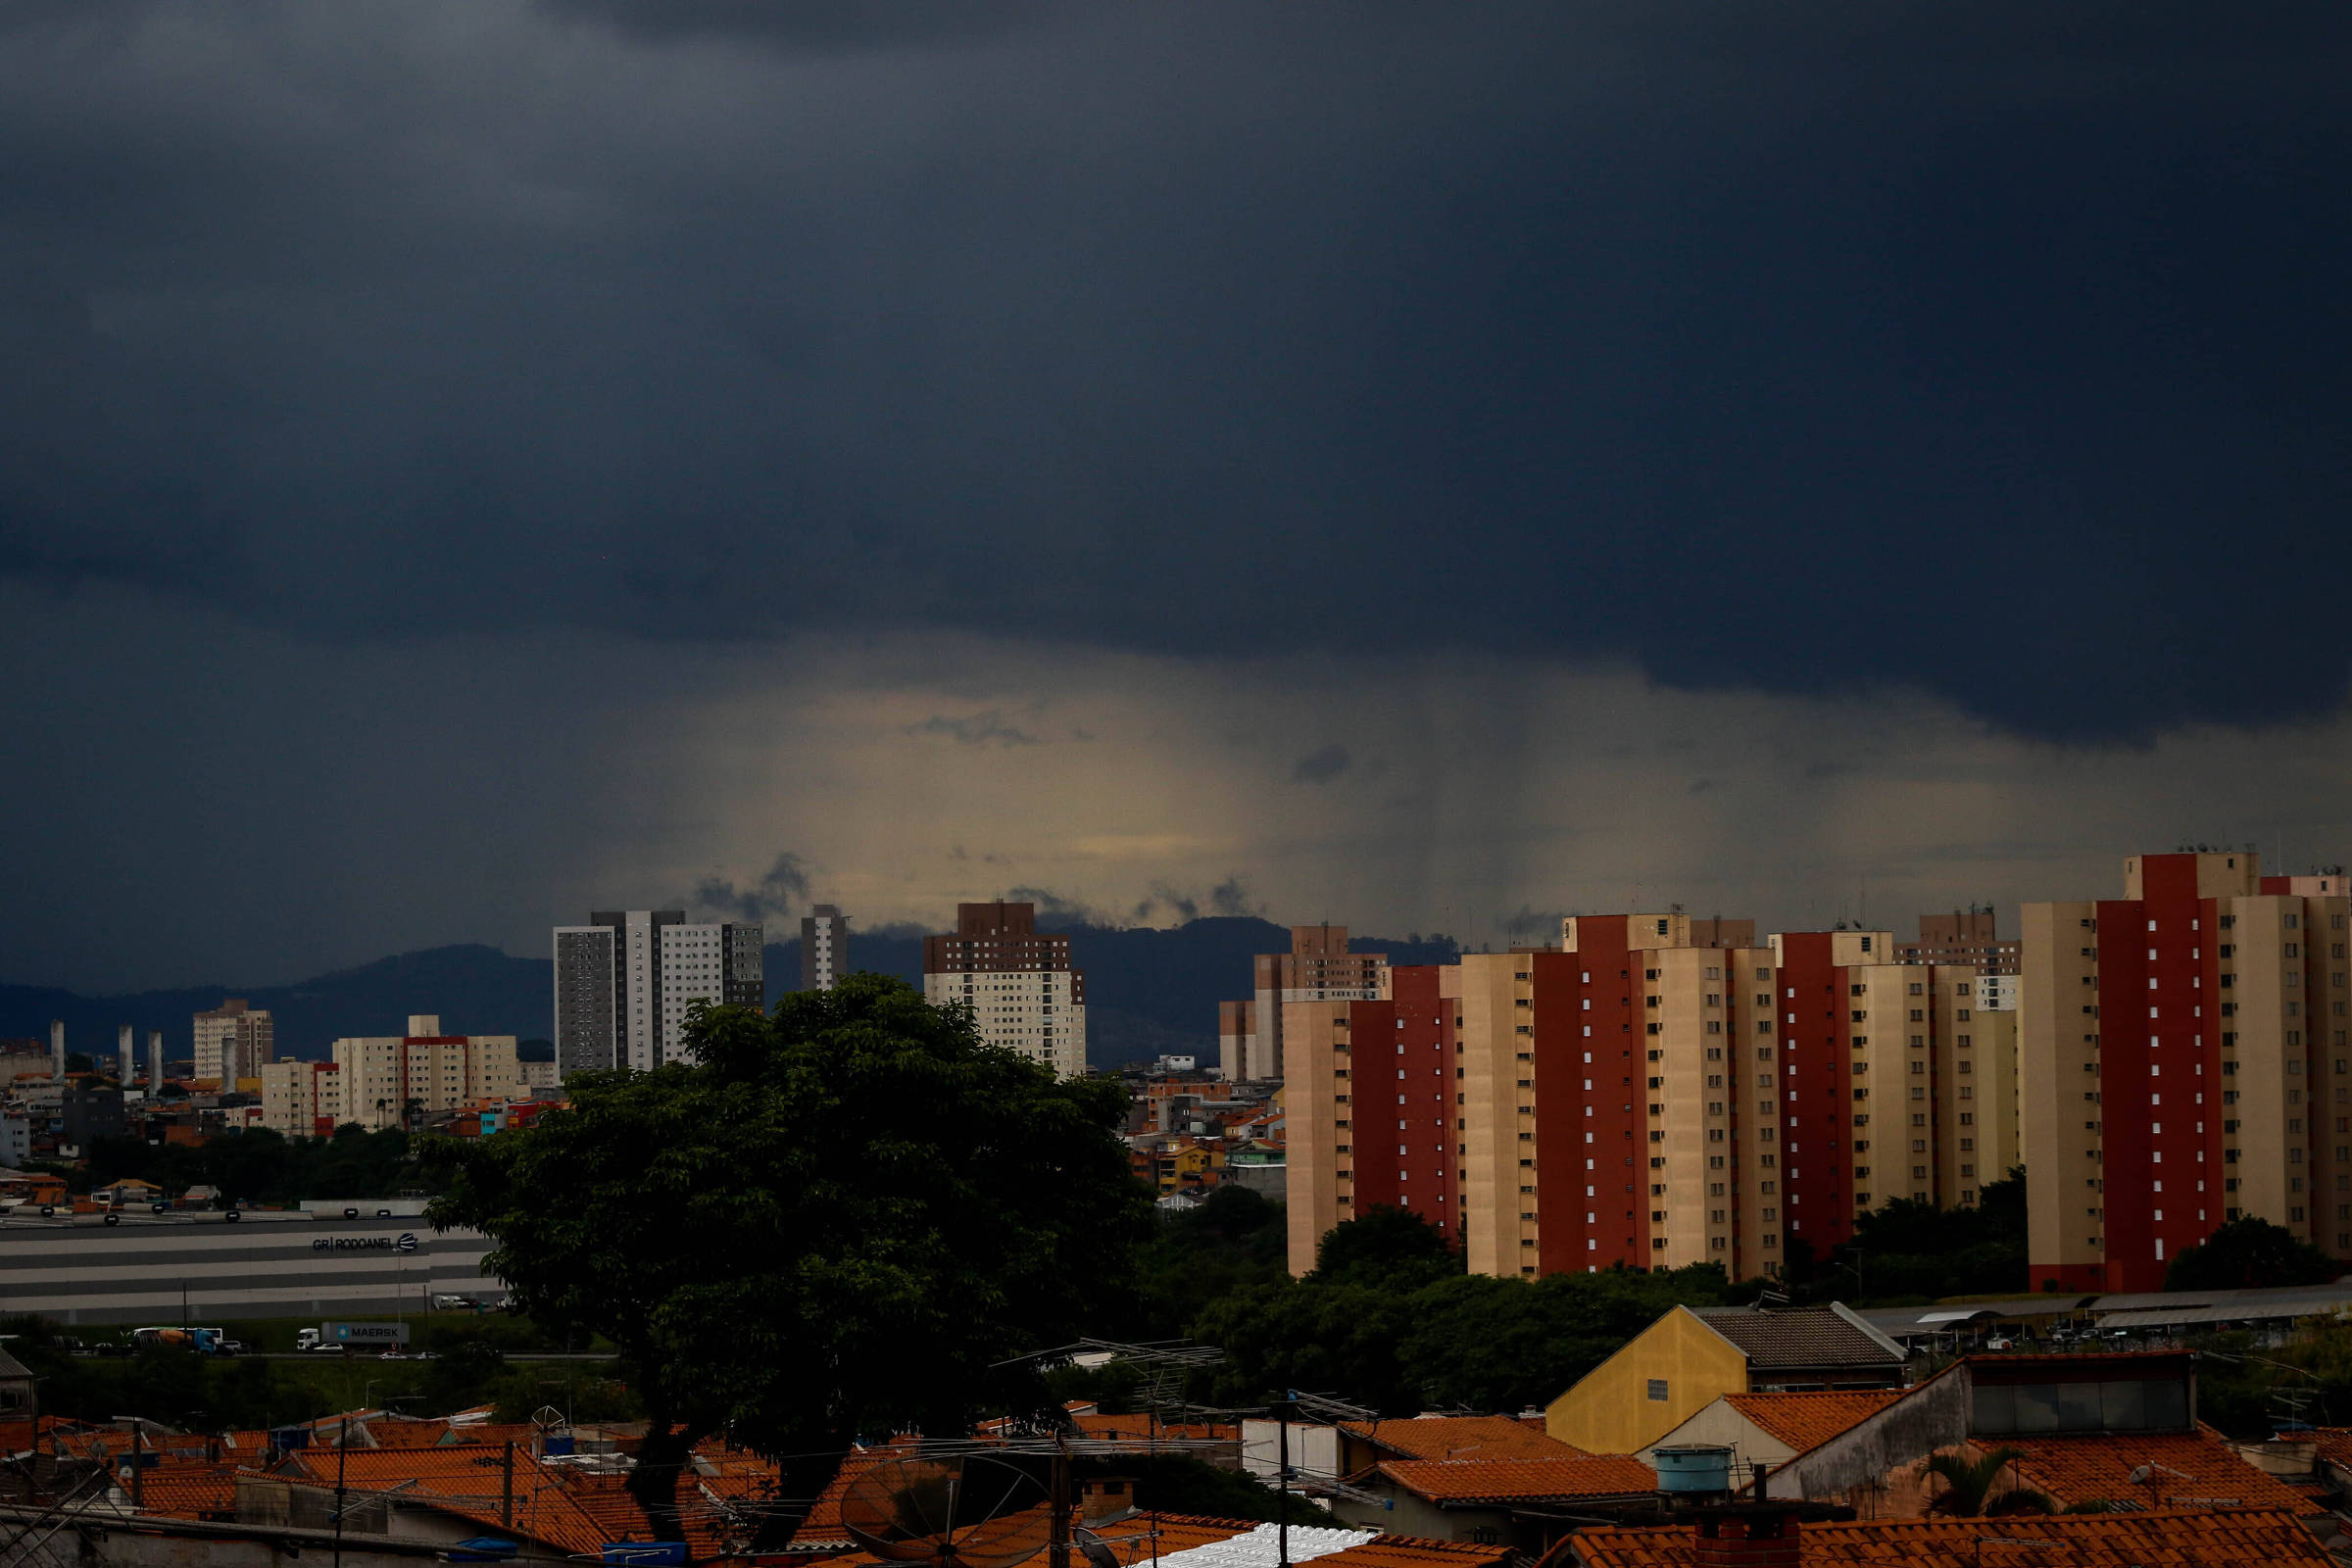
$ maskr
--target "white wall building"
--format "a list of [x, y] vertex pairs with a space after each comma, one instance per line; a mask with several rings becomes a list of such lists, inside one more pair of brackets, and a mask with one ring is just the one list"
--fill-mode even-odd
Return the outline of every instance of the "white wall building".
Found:
[[555, 927], [555, 1039], [559, 1073], [627, 1067], [643, 1071], [681, 1056], [684, 1024], [695, 1002], [760, 1006], [764, 1003], [762, 927], [745, 923], [687, 923], [682, 910], [594, 911], [587, 926]]
[[848, 918], [833, 905], [817, 905], [801, 924], [801, 990], [831, 990], [848, 971]]

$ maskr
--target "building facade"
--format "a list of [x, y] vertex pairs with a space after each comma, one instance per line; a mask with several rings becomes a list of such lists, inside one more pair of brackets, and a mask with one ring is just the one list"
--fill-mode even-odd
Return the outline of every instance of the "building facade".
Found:
[[848, 971], [848, 918], [833, 905], [817, 905], [801, 924], [801, 990], [831, 990]]
[[2256, 851], [2148, 855], [2126, 859], [2122, 900], [2029, 904], [2023, 907], [2022, 1044], [2033, 1283], [2037, 1290], [2133, 1292], [2159, 1289], [2170, 1260], [2227, 1221], [2249, 1214], [2284, 1227], [2340, 1259], [2352, 1259], [2352, 1046], [2347, 1046], [2347, 900], [2342, 876], [2263, 877]]
[[1757, 946], [1752, 923], [1668, 913], [1569, 917], [1559, 950], [1463, 956], [1455, 965], [1394, 971], [1388, 1001], [1291, 1004], [1285, 1021], [1296, 1071], [1287, 1079], [1291, 1264], [1303, 1272], [1331, 1226], [1385, 1203], [1419, 1212], [1463, 1246], [1473, 1271], [1522, 1275], [1715, 1261], [1738, 1277], [1775, 1273], [1797, 1245], [1819, 1253], [1848, 1239], [1854, 1216], [1897, 1197], [1966, 1206], [2017, 1160], [2015, 1012], [1992, 1016], [1977, 1005], [1975, 968], [1896, 964], [1888, 932], [1783, 933]]
[[649, 1069], [682, 1056], [684, 1025], [694, 1004], [764, 1005], [763, 930], [750, 923], [688, 923], [680, 910], [593, 911], [589, 925], [554, 928], [555, 1041], [559, 1070]]
[[257, 1077], [260, 1069], [275, 1060], [272, 1015], [266, 1009], [252, 1009], [245, 999], [226, 999], [219, 1007], [193, 1015], [195, 1078], [223, 1081], [224, 1087], [232, 1087], [235, 1079]]
[[1989, 975], [2015, 976], [2019, 971], [2021, 943], [1998, 938], [1993, 910], [1972, 908], [1968, 911], [1920, 915], [1918, 941], [1897, 947], [1896, 956], [1900, 962], [1975, 967]]
[[285, 1060], [261, 1068], [263, 1125], [289, 1137], [329, 1137], [334, 1132], [342, 1105], [337, 1079], [338, 1067], [334, 1061]]
[[1251, 999], [1219, 1004], [1220, 1071], [1229, 1081], [1279, 1080], [1285, 1078], [1285, 1008], [1294, 1004], [1384, 1000], [1389, 994], [1389, 963], [1385, 954], [1351, 953], [1348, 927], [1323, 923], [1291, 927], [1292, 948], [1289, 954], [1255, 956], [1253, 962], [1253, 990]]
[[355, 1123], [370, 1130], [409, 1125], [414, 1118], [492, 1097], [527, 1098], [514, 1036], [460, 1036], [443, 1034], [437, 1015], [411, 1015], [405, 1036], [349, 1038], [333, 1042], [333, 1071], [321, 1081], [332, 1083], [334, 1124]]
[[998, 902], [958, 905], [956, 932], [925, 937], [924, 987], [926, 999], [935, 1004], [961, 1004], [970, 1007], [983, 1040], [1053, 1067], [1062, 1077], [1082, 1076], [1086, 1069], [1085, 976], [1071, 967], [1069, 940], [1065, 934], [1037, 932], [1033, 904]]

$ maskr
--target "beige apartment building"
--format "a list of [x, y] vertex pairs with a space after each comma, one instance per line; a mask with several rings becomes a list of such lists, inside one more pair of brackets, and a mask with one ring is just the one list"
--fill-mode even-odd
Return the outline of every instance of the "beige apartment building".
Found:
[[1303, 1270], [1330, 1226], [1384, 1202], [1419, 1211], [1462, 1243], [1474, 1271], [1515, 1275], [1717, 1261], [1736, 1277], [1777, 1273], [1796, 1246], [1821, 1253], [1849, 1238], [1854, 1215], [1898, 1198], [1964, 1206], [2018, 1161], [2016, 1012], [1982, 1006], [1976, 968], [1897, 963], [1888, 932], [1780, 933], [1758, 946], [1751, 921], [1699, 921], [1672, 912], [1569, 918], [1558, 950], [1465, 956], [1454, 966], [1395, 969], [1388, 999], [1291, 1003], [1285, 1024], [1297, 1067], [1288, 1079], [1292, 1266]]
[[1251, 999], [1219, 1004], [1220, 1074], [1229, 1081], [1285, 1079], [1287, 1008], [1294, 1004], [1381, 1000], [1389, 995], [1389, 963], [1385, 954], [1351, 952], [1348, 927], [1323, 923], [1291, 927], [1292, 949], [1288, 954], [1255, 956]]
[[260, 1072], [264, 1125], [288, 1137], [325, 1137], [333, 1134], [341, 1107], [336, 1062], [326, 1061], [287, 1060], [265, 1065]]
[[272, 1013], [265, 1009], [252, 1009], [245, 999], [226, 999], [220, 1007], [193, 1014], [193, 1072], [195, 1079], [222, 1081], [225, 1088], [237, 1080], [257, 1078], [261, 1069], [275, 1060]]
[[2335, 1256], [2352, 1261], [2352, 1046], [2347, 1046], [2348, 902], [2342, 875], [2262, 876], [2258, 852], [2218, 850], [2133, 857], [2124, 862], [2124, 898], [2024, 906], [2021, 1007], [2025, 1157], [2030, 1169], [2031, 1271], [2036, 1290], [2136, 1292], [2160, 1288], [2169, 1263], [2228, 1220], [2250, 1214], [2285, 1227]]
[[513, 1036], [460, 1036], [443, 1034], [436, 1015], [411, 1015], [405, 1036], [351, 1038], [334, 1041], [332, 1085], [334, 1124], [355, 1123], [371, 1130], [407, 1125], [412, 1114], [447, 1110], [485, 1098], [526, 1098], [528, 1093]]

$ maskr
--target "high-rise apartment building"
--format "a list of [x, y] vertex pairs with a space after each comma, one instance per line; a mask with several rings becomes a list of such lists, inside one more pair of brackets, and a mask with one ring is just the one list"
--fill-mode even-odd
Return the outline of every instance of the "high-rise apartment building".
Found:
[[455, 1108], [469, 1102], [491, 1097], [521, 1098], [527, 1093], [514, 1036], [459, 1036], [443, 1034], [436, 1015], [411, 1015], [405, 1036], [339, 1039], [333, 1045], [333, 1072], [314, 1080], [322, 1095], [331, 1093], [333, 1125], [351, 1122], [372, 1130], [409, 1125], [412, 1115]]
[[2159, 1289], [2170, 1260], [2230, 1219], [2251, 1214], [2284, 1227], [2340, 1259], [2352, 1259], [2352, 1045], [2347, 1045], [2348, 902], [2341, 874], [2267, 878], [2251, 850], [2146, 855], [2126, 859], [2122, 900], [2028, 904], [2023, 907], [2022, 1045], [2032, 1279], [2036, 1290], [2130, 1292]]
[[1453, 966], [1395, 970], [1387, 1002], [1295, 1003], [1285, 1011], [1296, 1069], [1287, 1080], [1291, 1256], [1301, 1271], [1330, 1226], [1386, 1202], [1419, 1211], [1461, 1243], [1475, 1271], [1509, 1275], [1718, 1261], [1737, 1277], [1776, 1272], [1798, 1245], [1819, 1252], [1849, 1238], [1853, 1216], [1896, 1197], [1966, 1205], [2016, 1162], [2014, 1012], [1993, 1018], [1978, 1006], [1974, 968], [1894, 964], [1887, 932], [1785, 933], [1757, 946], [1752, 923], [1669, 913], [1569, 917], [1559, 950], [1465, 956]]
[[1288, 954], [1256, 956], [1253, 960], [1253, 994], [1250, 1000], [1219, 1004], [1220, 1070], [1229, 1081], [1284, 1079], [1286, 1007], [1294, 1003], [1379, 1001], [1389, 996], [1389, 963], [1385, 954], [1351, 953], [1348, 927], [1320, 923], [1291, 927], [1292, 949]]
[[982, 1038], [989, 1044], [1018, 1052], [1067, 1077], [1082, 1076], [1086, 1069], [1085, 977], [1071, 967], [1068, 936], [1036, 931], [1033, 904], [999, 902], [958, 904], [956, 932], [925, 937], [924, 987], [926, 999], [935, 1004], [960, 1003], [970, 1006]]
[[338, 1124], [337, 1117], [342, 1107], [336, 1062], [292, 1059], [269, 1064], [261, 1069], [263, 1125], [289, 1137], [330, 1137]]
[[260, 1068], [275, 1060], [272, 1016], [267, 1009], [252, 1009], [245, 999], [226, 999], [218, 1008], [193, 1014], [195, 1078], [220, 1080], [224, 1087], [233, 1087], [233, 1079], [257, 1077]]
[[1998, 939], [1993, 910], [1972, 908], [1968, 911], [1920, 915], [1918, 941], [1900, 945], [1895, 952], [1899, 962], [1974, 966], [1988, 975], [2016, 975], [2019, 971], [2020, 943]]
[[831, 990], [848, 971], [848, 918], [833, 905], [816, 905], [801, 924], [801, 990]]
[[693, 1004], [763, 1005], [763, 928], [748, 923], [687, 923], [682, 910], [593, 911], [589, 925], [554, 928], [555, 1038], [558, 1067], [564, 1072], [623, 1067], [646, 1070], [681, 1056], [684, 1025]]

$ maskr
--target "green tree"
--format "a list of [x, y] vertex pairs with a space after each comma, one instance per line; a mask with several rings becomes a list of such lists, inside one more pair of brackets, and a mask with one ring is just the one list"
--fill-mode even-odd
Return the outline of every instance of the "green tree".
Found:
[[1328, 1231], [1318, 1245], [1315, 1273], [1333, 1283], [1357, 1282], [1395, 1287], [1416, 1285], [1464, 1272], [1464, 1260], [1443, 1234], [1417, 1213], [1396, 1205], [1373, 1205], [1365, 1214]]
[[2251, 1215], [2224, 1223], [2203, 1242], [2181, 1250], [2167, 1269], [2166, 1290], [2194, 1291], [2246, 1288], [2270, 1288], [2327, 1283], [2336, 1279], [2340, 1267], [2324, 1251], [2283, 1227]]
[[[1850, 1294], [1858, 1299], [1934, 1298], [1949, 1296], [2024, 1291], [2028, 1278], [2025, 1170], [2016, 1166], [2002, 1180], [1984, 1183], [1973, 1207], [1944, 1208], [1926, 1200], [1894, 1200], [1857, 1218], [1852, 1240], [1832, 1251], [1837, 1267], [1806, 1270], [1828, 1290]], [[1847, 1270], [1859, 1268], [1860, 1280]]]
[[532, 1317], [550, 1328], [588, 1328], [615, 1342], [650, 1424], [628, 1486], [659, 1530], [676, 1533], [678, 1473], [693, 1444], [715, 1432], [786, 1460], [786, 1492], [813, 1495], [823, 1477], [807, 1459], [896, 1429], [961, 1432], [981, 1409], [1038, 1397], [1038, 1380], [989, 1372], [993, 1364], [1133, 1312], [1134, 1250], [1152, 1225], [1150, 1194], [1128, 1169], [1122, 1087], [1111, 1081], [1056, 1081], [1049, 1069], [982, 1043], [967, 1009], [933, 1007], [902, 980], [861, 973], [831, 991], [787, 995], [769, 1017], [750, 1007], [700, 1008], [686, 1029], [692, 1062], [574, 1079], [570, 1107], [490, 1140], [437, 1143], [430, 1157], [451, 1182], [431, 1222], [478, 1227], [498, 1244], [487, 1262]]

